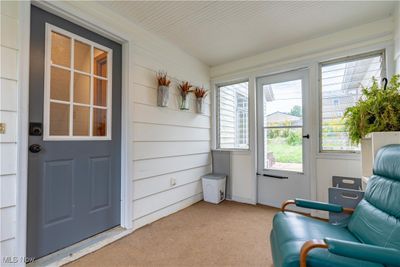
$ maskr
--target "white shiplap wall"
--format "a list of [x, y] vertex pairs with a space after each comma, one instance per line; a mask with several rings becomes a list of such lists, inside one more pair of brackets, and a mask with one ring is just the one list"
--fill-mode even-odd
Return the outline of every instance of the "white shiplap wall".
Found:
[[18, 35], [18, 17], [19, 15], [17, 2], [7, 2], [1, 1], [0, 15], [1, 23], [1, 37], [0, 41], [1, 55], [1, 62], [0, 75], [1, 79], [0, 92], [0, 122], [6, 124], [6, 130], [5, 134], [0, 134], [0, 260], [5, 255], [15, 255], [16, 217], [16, 175], [17, 169], [16, 165], [17, 139], [17, 97], [18, 75], [18, 48], [19, 44]]
[[[173, 81], [170, 91], [170, 102], [167, 108], [157, 107], [156, 103], [157, 97], [157, 83], [155, 78], [156, 72], [160, 69], [169, 69], [162, 67], [169, 62], [160, 62], [146, 49], [137, 46], [135, 50], [137, 56], [134, 69], [134, 88], [132, 96], [133, 110], [132, 114], [133, 126], [132, 155], [133, 159], [132, 166], [133, 224], [136, 228], [183, 208], [202, 199], [202, 190], [200, 178], [203, 174], [210, 172], [210, 106], [208, 97], [206, 101], [206, 114], [195, 114], [195, 100], [192, 96], [190, 111], [183, 111], [179, 110], [180, 95], [176, 87], [179, 79], [193, 80], [194, 77], [184, 77], [177, 73], [169, 73]], [[203, 84], [208, 87], [210, 82], [203, 80], [199, 85]], [[171, 179], [176, 179], [176, 186], [171, 186]]]

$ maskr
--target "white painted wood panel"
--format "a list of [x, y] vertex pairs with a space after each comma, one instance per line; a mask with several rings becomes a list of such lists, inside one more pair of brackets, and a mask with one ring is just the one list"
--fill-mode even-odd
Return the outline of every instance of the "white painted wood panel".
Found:
[[0, 241], [3, 241], [15, 237], [15, 233], [16, 229], [15, 230], [16, 220], [16, 208], [14, 207], [6, 207], [8, 208], [4, 208], [0, 209], [1, 226], [0, 227]]
[[138, 200], [134, 201], [133, 205], [133, 209], [134, 219], [140, 218], [144, 216], [152, 213], [169, 206], [191, 197], [202, 192], [201, 181], [197, 181], [180, 187], [175, 188], [174, 190], [170, 190], [157, 194]]
[[1, 35], [0, 44], [7, 47], [17, 49], [18, 47], [18, 20], [14, 18], [4, 15], [0, 15], [1, 27]]
[[4, 144], [0, 144], [1, 149], [0, 150], [0, 160], [1, 164], [0, 169], [0, 175], [3, 175], [16, 174], [16, 161], [17, 163], [16, 156], [16, 144], [2, 143]]
[[[134, 180], [132, 184], [133, 186], [133, 193], [134, 199], [138, 199], [168, 190], [173, 190], [178, 187], [198, 180], [205, 174], [211, 172], [211, 165], [201, 167], [172, 173], [139, 180]], [[177, 185], [171, 185], [171, 179], [175, 179]]]
[[0, 122], [5, 123], [6, 125], [6, 130], [4, 134], [0, 134], [0, 142], [3, 143], [9, 143], [16, 142], [17, 134], [17, 113], [15, 112], [4, 111], [0, 111]]
[[16, 204], [16, 175], [3, 175], [5, 176], [0, 176], [0, 208], [10, 207], [11, 206], [15, 206]]
[[140, 104], [136, 104], [133, 109], [133, 120], [136, 122], [142, 122], [158, 124], [164, 125], [181, 126], [203, 128], [210, 129], [210, 118], [205, 116], [198, 115], [188, 111], [176, 111], [167, 109], [160, 107], [154, 107]]
[[210, 150], [210, 141], [181, 141], [179, 142], [140, 142], [134, 144], [133, 155], [134, 160], [158, 158], [176, 156], [180, 156], [197, 154], [208, 153]]
[[3, 47], [0, 48], [1, 62], [0, 77], [15, 80], [17, 79], [17, 71], [18, 73], [17, 66], [17, 51], [13, 49], [1, 46]]
[[17, 82], [12, 80], [2, 79], [1, 78], [0, 87], [0, 110], [7, 111], [16, 111], [17, 109]]
[[16, 143], [17, 139], [17, 109], [18, 93], [17, 89], [18, 67], [18, 56], [19, 38], [20, 34], [18, 25], [19, 13], [19, 3], [16, 1], [0, 1], [0, 33], [0, 62], [0, 79], [0, 122], [7, 124], [5, 134], [0, 134], [0, 261], [2, 261], [4, 256], [16, 256], [16, 242], [15, 238], [16, 234], [16, 174], [17, 170], [16, 161], [17, 147]]
[[210, 140], [210, 129], [200, 128], [191, 128], [180, 126], [158, 125], [154, 124], [142, 123], [134, 123], [135, 132], [133, 137], [135, 142], [139, 142], [146, 141], [144, 142], [153, 141], [206, 141]]
[[193, 155], [164, 158], [145, 160], [135, 161], [133, 164], [133, 179], [135, 180], [174, 172], [209, 165], [211, 158], [209, 153], [204, 154], [199, 154]]
[[[13, 238], [11, 239], [5, 240], [0, 242], [0, 257], [1, 259], [4, 257], [15, 255], [16, 248], [15, 243], [16, 240]], [[12, 264], [11, 266], [13, 266]]]
[[0, 10], [0, 14], [6, 15], [11, 17], [14, 18], [18, 18], [19, 14], [18, 3], [17, 1], [0, 1], [1, 6]]
[[194, 204], [202, 200], [203, 198], [202, 192], [186, 199], [180, 201], [174, 204], [168, 206], [164, 208], [140, 218], [134, 220], [133, 223], [133, 229], [137, 229], [150, 223], [157, 220], [167, 216], [178, 211]]

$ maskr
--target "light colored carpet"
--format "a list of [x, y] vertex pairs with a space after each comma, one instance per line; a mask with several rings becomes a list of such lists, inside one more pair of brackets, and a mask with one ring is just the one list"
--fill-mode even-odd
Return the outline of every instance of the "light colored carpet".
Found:
[[183, 210], [150, 224], [119, 240], [97, 251], [69, 264], [70, 267], [75, 266], [272, 266], [272, 259], [269, 242], [269, 236], [273, 215], [279, 210], [261, 205], [254, 206], [227, 201], [217, 205], [201, 202], [195, 204]]

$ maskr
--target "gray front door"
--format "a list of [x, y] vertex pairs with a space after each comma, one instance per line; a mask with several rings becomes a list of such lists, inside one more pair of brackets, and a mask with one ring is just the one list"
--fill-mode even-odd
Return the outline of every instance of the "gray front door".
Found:
[[120, 224], [120, 190], [121, 106], [121, 70], [122, 54], [121, 45], [70, 22], [36, 7], [32, 6], [31, 18], [30, 70], [29, 135], [28, 202], [28, 222], [27, 255], [38, 258], [68, 246]]

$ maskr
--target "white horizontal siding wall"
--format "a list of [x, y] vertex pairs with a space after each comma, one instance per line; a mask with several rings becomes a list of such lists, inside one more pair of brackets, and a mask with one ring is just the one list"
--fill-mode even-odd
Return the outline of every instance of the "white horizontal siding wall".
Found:
[[18, 70], [18, 48], [19, 44], [18, 37], [18, 25], [19, 15], [17, 2], [7, 2], [1, 1], [0, 15], [1, 25], [1, 30], [0, 47], [1, 51], [0, 84], [0, 122], [6, 124], [6, 130], [5, 134], [0, 134], [0, 260], [5, 256], [15, 255], [16, 217], [16, 182], [17, 162], [16, 158], [17, 146], [17, 102]]
[[[178, 71], [171, 71], [167, 66], [177, 63], [157, 60], [153, 53], [138, 46], [135, 50], [136, 61], [133, 72], [134, 76], [134, 89], [131, 100], [133, 104], [132, 118], [133, 122], [132, 155], [133, 160], [132, 164], [133, 226], [137, 228], [185, 207], [202, 199], [202, 189], [200, 177], [211, 171], [210, 144], [210, 105], [208, 97], [206, 101], [206, 114], [195, 114], [195, 98], [191, 95], [191, 106], [189, 111], [179, 111], [180, 94], [176, 87], [179, 80], [187, 80], [198, 85], [209, 87], [208, 76], [201, 79], [195, 78], [198, 74], [194, 72], [183, 75]], [[165, 108], [157, 107], [157, 87], [156, 74], [158, 70], [167, 70], [173, 82], [170, 91], [170, 97], [169, 106]], [[171, 185], [171, 179], [176, 181], [175, 185]], [[182, 68], [186, 62], [181, 62]]]

